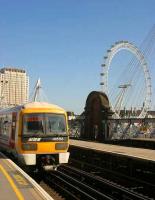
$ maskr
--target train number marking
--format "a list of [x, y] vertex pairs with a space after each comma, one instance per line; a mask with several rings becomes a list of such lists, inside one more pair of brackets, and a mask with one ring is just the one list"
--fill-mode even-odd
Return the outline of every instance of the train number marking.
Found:
[[37, 141], [41, 141], [41, 138], [29, 138], [28, 141], [31, 141], [36, 142]]
[[63, 141], [65, 139], [62, 137], [57, 137], [53, 138], [53, 141]]

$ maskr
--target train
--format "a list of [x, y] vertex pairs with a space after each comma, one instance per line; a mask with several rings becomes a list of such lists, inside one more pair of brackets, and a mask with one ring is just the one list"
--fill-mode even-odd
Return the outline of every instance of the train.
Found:
[[62, 108], [56, 105], [45, 102], [30, 102], [23, 105], [18, 106], [10, 108], [5, 108], [0, 110], [0, 150], [8, 153], [14, 157], [20, 163], [24, 166], [33, 169], [56, 170], [58, 166], [64, 163], [68, 163], [69, 158], [69, 154], [68, 150], [69, 146], [68, 123], [66, 111]]

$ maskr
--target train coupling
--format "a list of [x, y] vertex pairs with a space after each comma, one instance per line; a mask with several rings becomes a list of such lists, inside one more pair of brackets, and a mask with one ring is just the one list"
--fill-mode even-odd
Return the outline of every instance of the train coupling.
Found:
[[46, 156], [42, 156], [41, 159], [41, 164], [42, 168], [46, 171], [57, 170], [57, 164], [58, 166], [57, 159], [56, 158], [50, 155], [44, 155]]

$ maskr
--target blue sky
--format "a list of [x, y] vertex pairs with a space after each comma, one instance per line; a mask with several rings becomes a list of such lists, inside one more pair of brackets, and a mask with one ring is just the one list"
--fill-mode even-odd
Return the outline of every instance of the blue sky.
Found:
[[[30, 89], [32, 90], [37, 79], [40, 77], [44, 91], [50, 102], [57, 104], [63, 107], [67, 110], [71, 110], [79, 114], [84, 110], [85, 102], [88, 95], [92, 90], [100, 90], [100, 80], [101, 64], [107, 49], [115, 42], [121, 40], [127, 40], [132, 42], [139, 46], [151, 28], [155, 23], [155, 0], [43, 0], [12, 0], [0, 0], [0, 66], [11, 66], [24, 68], [27, 72], [30, 78]], [[153, 82], [155, 77], [155, 69], [151, 66], [151, 71]], [[155, 87], [153, 84], [153, 91]]]

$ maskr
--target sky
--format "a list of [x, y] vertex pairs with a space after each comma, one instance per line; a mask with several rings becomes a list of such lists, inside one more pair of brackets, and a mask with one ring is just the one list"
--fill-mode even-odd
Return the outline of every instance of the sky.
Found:
[[[0, 67], [4, 67], [11, 66], [25, 69], [30, 79], [30, 93], [31, 93], [38, 78], [40, 78], [44, 92], [47, 97], [49, 102], [56, 104], [68, 110], [73, 111], [77, 114], [83, 112], [88, 94], [92, 91], [100, 91], [100, 80], [101, 64], [108, 48], [117, 41], [122, 40], [127, 40], [132, 42], [139, 47], [149, 31], [155, 23], [155, 0], [25, 0], [0, 0]], [[152, 82], [154, 82], [155, 76], [155, 66], [150, 67]], [[155, 87], [153, 84], [153, 90], [155, 93]]]

